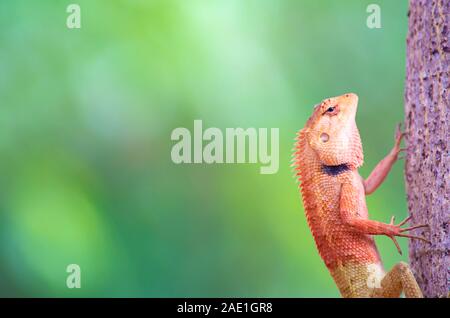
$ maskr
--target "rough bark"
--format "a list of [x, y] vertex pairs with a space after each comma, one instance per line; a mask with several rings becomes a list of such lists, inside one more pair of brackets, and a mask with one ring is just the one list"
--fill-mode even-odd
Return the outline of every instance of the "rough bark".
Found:
[[416, 240], [409, 240], [410, 264], [425, 297], [446, 297], [450, 289], [449, 226], [450, 207], [449, 203], [450, 189], [449, 121], [450, 113], [449, 100], [450, 42], [449, 38], [450, 0], [411, 0], [409, 11], [409, 28], [407, 38], [407, 52], [405, 98], [405, 115], [407, 151], [406, 158], [406, 187], [409, 211], [412, 216], [411, 225], [424, 223], [429, 224], [429, 229], [418, 229], [411, 234], [424, 236], [430, 240], [431, 244]]

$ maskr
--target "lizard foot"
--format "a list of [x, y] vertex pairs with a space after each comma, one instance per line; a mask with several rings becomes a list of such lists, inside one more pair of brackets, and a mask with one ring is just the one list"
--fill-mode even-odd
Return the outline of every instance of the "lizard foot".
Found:
[[402, 131], [402, 124], [400, 123], [398, 123], [396, 128], [395, 137], [395, 143], [393, 148], [391, 151], [391, 156], [393, 156], [395, 160], [397, 160], [399, 153], [406, 150], [406, 148], [400, 148], [401, 142], [404, 137], [406, 134], [406, 132]]
[[412, 217], [412, 216], [406, 217], [403, 221], [396, 225], [394, 224], [395, 220], [395, 216], [392, 216], [389, 225], [393, 226], [395, 228], [395, 232], [393, 233], [387, 234], [387, 235], [394, 243], [401, 256], [402, 252], [400, 247], [396, 239], [396, 236], [401, 237], [406, 237], [412, 239], [418, 239], [431, 244], [431, 242], [425, 238], [424, 237], [407, 234], [403, 233], [405, 232], [419, 228], [429, 227], [429, 225], [427, 224], [422, 224], [413, 226], [406, 228], [400, 228], [400, 227], [408, 222]]

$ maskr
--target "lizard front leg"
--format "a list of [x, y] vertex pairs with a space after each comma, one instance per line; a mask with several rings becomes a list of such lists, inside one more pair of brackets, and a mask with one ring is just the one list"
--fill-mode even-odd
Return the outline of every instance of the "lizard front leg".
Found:
[[407, 218], [398, 224], [394, 224], [394, 217], [391, 218], [391, 222], [388, 224], [360, 217], [358, 211], [359, 208], [357, 203], [359, 194], [355, 186], [349, 183], [344, 183], [341, 188], [340, 201], [340, 214], [342, 221], [350, 227], [356, 232], [371, 235], [385, 235], [392, 239], [400, 254], [402, 254], [400, 247], [395, 237], [405, 237], [415, 239], [419, 239], [428, 242], [425, 238], [404, 233], [411, 230], [429, 226], [425, 224], [418, 225], [405, 228], [400, 228], [411, 219], [411, 216]]
[[370, 297], [376, 297], [395, 298], [399, 297], [403, 291], [406, 298], [423, 298], [423, 295], [408, 264], [404, 262], [398, 262], [383, 278], [380, 284], [380, 288], [375, 288], [372, 293]]
[[389, 154], [377, 164], [367, 179], [363, 181], [364, 185], [365, 192], [367, 195], [373, 193], [383, 182], [390, 171], [393, 165], [398, 159], [398, 155], [402, 150], [400, 147], [401, 141], [405, 134], [405, 133], [401, 131], [401, 124], [398, 123], [395, 136], [395, 143], [393, 148]]

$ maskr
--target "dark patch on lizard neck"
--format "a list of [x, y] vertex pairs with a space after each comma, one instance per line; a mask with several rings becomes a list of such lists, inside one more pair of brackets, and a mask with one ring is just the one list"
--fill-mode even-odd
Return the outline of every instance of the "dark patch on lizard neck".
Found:
[[345, 164], [335, 165], [322, 165], [322, 171], [326, 174], [330, 176], [336, 176], [341, 174], [345, 172], [350, 170], [350, 166], [348, 164], [344, 163]]

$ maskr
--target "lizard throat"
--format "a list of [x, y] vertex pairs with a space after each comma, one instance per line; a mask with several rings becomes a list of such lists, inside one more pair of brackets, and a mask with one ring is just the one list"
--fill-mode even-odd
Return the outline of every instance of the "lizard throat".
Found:
[[326, 174], [330, 176], [336, 176], [341, 174], [345, 172], [350, 170], [350, 166], [348, 164], [344, 163], [345, 164], [335, 165], [322, 165], [322, 171]]

